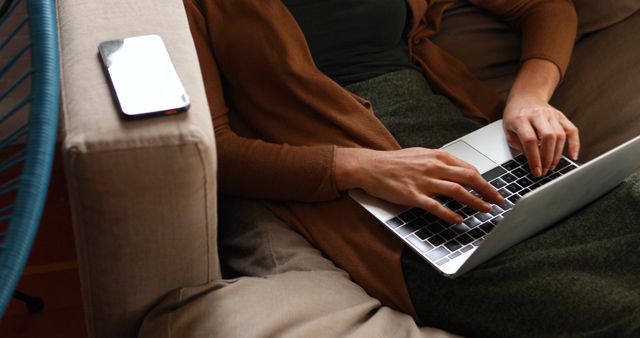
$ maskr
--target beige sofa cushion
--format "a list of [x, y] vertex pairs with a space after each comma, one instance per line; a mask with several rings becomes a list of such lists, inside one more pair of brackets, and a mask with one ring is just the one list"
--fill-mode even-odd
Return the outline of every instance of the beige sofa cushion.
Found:
[[263, 278], [255, 277], [244, 277], [236, 280], [213, 283], [200, 287], [182, 289], [173, 293], [149, 315], [141, 328], [139, 338], [200, 337], [399, 337], [405, 338], [420, 337], [446, 338], [456, 337], [438, 330], [427, 328], [418, 328], [410, 316], [380, 306], [379, 302], [371, 297], [339, 271], [289, 271]]
[[339, 269], [306, 241], [259, 203], [237, 199], [226, 199], [221, 205], [221, 255], [225, 263], [239, 273], [257, 277], [244, 277], [234, 280], [213, 282], [203, 286], [181, 289], [170, 294], [146, 319], [140, 331], [140, 338], [185, 337], [329, 337], [342, 336], [365, 337], [425, 337], [448, 338], [455, 336], [433, 328], [419, 328], [410, 316], [385, 307], [350, 280], [346, 272]]
[[[66, 174], [68, 180], [88, 336], [97, 338], [110, 337], [126, 338], [135, 336], [144, 315], [170, 291], [182, 286], [201, 284], [219, 278], [216, 235], [216, 159], [213, 129], [197, 57], [182, 4], [180, 0], [158, 2], [151, 0], [114, 0], [106, 1], [65, 0], [56, 2], [59, 23], [62, 103], [61, 126]], [[154, 33], [163, 37], [176, 68], [191, 98], [192, 107], [186, 114], [136, 121], [123, 121], [116, 108], [98, 54], [98, 44], [104, 40]]]

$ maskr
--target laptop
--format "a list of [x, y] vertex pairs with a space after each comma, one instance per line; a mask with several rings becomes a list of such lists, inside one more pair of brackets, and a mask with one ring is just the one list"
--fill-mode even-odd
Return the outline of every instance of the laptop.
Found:
[[487, 181], [494, 185], [505, 199], [502, 205], [492, 205], [491, 213], [478, 212], [456, 201], [444, 196], [435, 196], [435, 200], [464, 217], [464, 223], [450, 225], [424, 210], [394, 204], [372, 196], [359, 189], [349, 191], [349, 195], [373, 215], [419, 255], [443, 275], [452, 278], [460, 276], [512, 246], [561, 220], [614, 188], [635, 171], [640, 170], [640, 135], [582, 165], [563, 157], [556, 169], [540, 179], [531, 175], [525, 157], [508, 146], [501, 119], [447, 144], [442, 149], [475, 166]]

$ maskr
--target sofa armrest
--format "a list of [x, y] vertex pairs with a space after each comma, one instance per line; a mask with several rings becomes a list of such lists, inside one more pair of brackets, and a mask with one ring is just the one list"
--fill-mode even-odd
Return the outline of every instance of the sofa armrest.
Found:
[[[216, 172], [214, 135], [197, 57], [181, 1], [125, 0], [97, 1], [65, 0], [57, 2], [60, 35], [62, 88], [62, 110], [61, 133], [66, 174], [68, 179], [87, 326], [90, 337], [135, 337], [145, 314], [171, 290], [189, 285], [199, 285], [220, 277], [216, 241]], [[192, 101], [189, 112], [173, 116], [130, 121], [120, 119], [98, 56], [98, 44], [103, 41], [144, 34], [158, 34], [163, 38], [178, 72]]]

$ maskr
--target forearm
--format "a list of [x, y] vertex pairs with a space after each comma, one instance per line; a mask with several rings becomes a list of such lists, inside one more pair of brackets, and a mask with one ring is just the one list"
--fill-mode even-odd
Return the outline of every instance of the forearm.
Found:
[[195, 1], [184, 1], [193, 38], [199, 57], [200, 65], [207, 92], [207, 96], [212, 115], [215, 132], [218, 157], [218, 186], [222, 192], [245, 197], [275, 200], [321, 201], [337, 198], [339, 194], [335, 186], [333, 169], [334, 165], [334, 147], [330, 145], [322, 146], [294, 146], [265, 142], [255, 138], [242, 137], [232, 130], [230, 122], [231, 111], [227, 105], [217, 62], [210, 44], [209, 33], [204, 15]]
[[577, 30], [577, 17], [573, 3], [569, 0], [512, 0], [506, 1], [484, 0], [469, 0], [474, 4], [490, 11], [511, 25], [520, 29], [522, 33], [522, 54], [521, 59], [523, 63], [532, 59], [542, 59], [547, 60], [556, 65], [562, 79], [569, 63]]
[[229, 130], [222, 132], [218, 126], [216, 130], [216, 138], [219, 167], [218, 179], [220, 190], [225, 193], [246, 197], [273, 200], [285, 200], [309, 202], [327, 201], [340, 197], [336, 186], [334, 171], [334, 147], [330, 145], [322, 146], [294, 146], [270, 143], [259, 140], [241, 137]]
[[522, 17], [519, 23], [522, 33], [522, 53], [521, 60], [525, 62], [532, 59], [543, 59], [553, 63], [557, 68], [560, 73], [560, 80], [564, 77], [570, 61], [577, 32], [577, 16], [575, 10], [571, 1], [565, 0], [556, 0], [554, 1], [539, 1], [539, 4], [531, 7]]
[[548, 102], [555, 90], [560, 80], [560, 73], [558, 67], [552, 62], [542, 59], [529, 59], [523, 63], [521, 67], [515, 82], [510, 91], [507, 103], [511, 102], [515, 100], [526, 98], [534, 98]]

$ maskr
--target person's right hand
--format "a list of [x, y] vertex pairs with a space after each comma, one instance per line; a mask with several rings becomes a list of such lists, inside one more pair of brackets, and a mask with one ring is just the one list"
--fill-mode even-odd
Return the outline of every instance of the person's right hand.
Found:
[[450, 223], [459, 223], [463, 221], [462, 217], [451, 210], [446, 208], [432, 198], [436, 194], [450, 197], [479, 211], [486, 212], [491, 211], [491, 206], [464, 188], [469, 187], [476, 191], [485, 199], [493, 203], [500, 204], [505, 200], [480, 174], [476, 168], [442, 150], [434, 150], [423, 148], [410, 148], [393, 151], [380, 151], [356, 148], [338, 148], [336, 155], [336, 182], [339, 190], [361, 188], [371, 195], [398, 204], [421, 208]]

